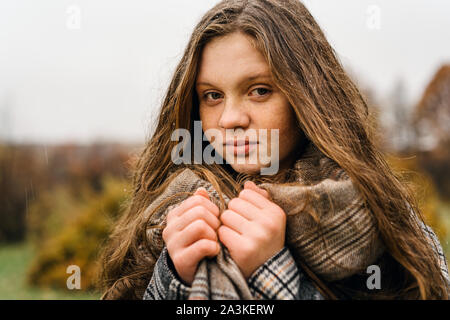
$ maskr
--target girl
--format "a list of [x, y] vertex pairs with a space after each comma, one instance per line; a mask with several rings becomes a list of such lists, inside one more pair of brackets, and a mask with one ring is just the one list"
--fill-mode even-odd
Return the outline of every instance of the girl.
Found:
[[[194, 31], [165, 96], [156, 130], [138, 161], [134, 179], [134, 193], [128, 210], [118, 223], [103, 256], [104, 299], [218, 299], [223, 298], [314, 299], [357, 298], [448, 299], [448, 274], [445, 258], [433, 231], [424, 225], [415, 199], [388, 166], [379, 150], [375, 147], [367, 104], [340, 64], [318, 25], [304, 6], [298, 0], [227, 0], [219, 3], [205, 14]], [[215, 162], [197, 162], [198, 150], [184, 140], [183, 157], [189, 155], [191, 161], [179, 164], [173, 157], [178, 142], [171, 140], [175, 129], [185, 129], [193, 136], [199, 119], [206, 137], [201, 146], [201, 156], [209, 149], [215, 152]], [[367, 272], [369, 266], [380, 271], [381, 280], [370, 283]], [[276, 161], [277, 173], [265, 176], [260, 173]], [[268, 129], [267, 140], [249, 133]], [[271, 163], [260, 161], [264, 150], [271, 155]], [[205, 133], [212, 130], [218, 134], [215, 138]]]

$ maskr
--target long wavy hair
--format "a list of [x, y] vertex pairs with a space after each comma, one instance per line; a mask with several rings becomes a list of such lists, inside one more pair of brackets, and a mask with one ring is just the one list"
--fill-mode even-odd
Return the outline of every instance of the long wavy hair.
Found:
[[[212, 183], [215, 189], [231, 198], [237, 195], [241, 189], [240, 178], [228, 165], [215, 164], [175, 165], [171, 159], [171, 152], [178, 142], [170, 140], [173, 130], [183, 128], [193, 131], [193, 122], [199, 119], [199, 101], [194, 88], [202, 49], [212, 39], [240, 31], [249, 36], [254, 45], [264, 56], [270, 68], [274, 82], [287, 98], [295, 113], [299, 131], [325, 155], [334, 161], [346, 171], [362, 195], [376, 220], [380, 236], [385, 244], [391, 277], [388, 289], [378, 293], [371, 293], [369, 297], [419, 299], [448, 299], [446, 284], [440, 270], [438, 257], [414, 216], [423, 221], [417, 202], [410, 189], [390, 167], [376, 146], [371, 114], [365, 99], [346, 73], [317, 23], [302, 3], [297, 0], [225, 0], [217, 4], [204, 15], [194, 29], [184, 53], [175, 71], [161, 106], [156, 128], [136, 162], [133, 174], [133, 193], [126, 211], [118, 222], [103, 251], [101, 281], [105, 299], [141, 299], [152, 275], [153, 269], [140, 248], [145, 242], [145, 222], [142, 213], [167, 186], [176, 172], [188, 166], [202, 178]], [[316, 286], [326, 298], [340, 298], [347, 293], [350, 298], [365, 297], [348, 282], [326, 283], [309, 271], [308, 265], [301, 265], [309, 274]]]

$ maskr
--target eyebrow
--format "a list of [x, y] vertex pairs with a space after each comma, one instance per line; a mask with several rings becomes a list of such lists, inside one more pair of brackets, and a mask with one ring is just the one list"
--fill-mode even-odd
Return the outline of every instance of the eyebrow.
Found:
[[[271, 75], [265, 72], [263, 73], [258, 73], [249, 77], [245, 78], [239, 82], [240, 85], [244, 83], [252, 81], [259, 78], [264, 79], [268, 78], [269, 79], [273, 78], [271, 76]], [[196, 86], [204, 85], [209, 86], [214, 86], [214, 85], [208, 82], [201, 81], [196, 83]]]

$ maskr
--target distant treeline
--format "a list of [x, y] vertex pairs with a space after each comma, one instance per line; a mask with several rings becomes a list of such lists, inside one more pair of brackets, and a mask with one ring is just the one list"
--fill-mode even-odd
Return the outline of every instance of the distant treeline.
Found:
[[55, 146], [35, 145], [22, 145], [0, 144], [0, 242], [17, 242], [22, 241], [26, 238], [27, 228], [26, 218], [30, 204], [44, 191], [52, 191], [55, 187], [65, 185], [75, 198], [85, 186], [101, 193], [102, 185], [102, 180], [105, 175], [116, 177], [121, 180], [129, 179], [129, 162], [138, 147], [133, 145], [107, 144], [94, 144], [87, 146], [83, 146], [71, 144]]

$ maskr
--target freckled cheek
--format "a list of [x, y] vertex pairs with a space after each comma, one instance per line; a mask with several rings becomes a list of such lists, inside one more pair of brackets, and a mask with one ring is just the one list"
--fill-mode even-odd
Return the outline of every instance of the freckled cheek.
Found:
[[223, 148], [224, 136], [222, 132], [222, 136], [216, 137], [216, 131], [210, 132], [215, 136], [211, 137], [205, 132], [211, 129], [215, 129], [221, 131], [219, 127], [220, 115], [218, 116], [217, 112], [212, 112], [209, 110], [204, 110], [200, 109], [200, 119], [202, 122], [202, 128], [206, 135], [208, 139], [215, 149], [221, 154], [223, 154]]
[[291, 118], [283, 117], [278, 117], [274, 116], [275, 121], [271, 123], [271, 129], [278, 129], [279, 154], [281, 156], [286, 155], [291, 152], [294, 148], [297, 141], [298, 133], [297, 129]]
[[218, 128], [218, 120], [219, 122], [217, 115], [214, 113], [209, 112], [201, 108], [200, 111], [200, 119], [202, 122], [202, 127], [204, 131], [213, 128]]
[[274, 130], [278, 130], [278, 134], [280, 138], [285, 136], [289, 133], [286, 127], [286, 124], [289, 123], [287, 119], [281, 118], [276, 114], [269, 114], [266, 116], [268, 121], [265, 121], [264, 125], [260, 126], [262, 128], [268, 129], [268, 131]]

